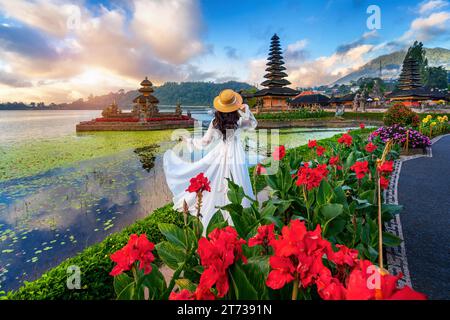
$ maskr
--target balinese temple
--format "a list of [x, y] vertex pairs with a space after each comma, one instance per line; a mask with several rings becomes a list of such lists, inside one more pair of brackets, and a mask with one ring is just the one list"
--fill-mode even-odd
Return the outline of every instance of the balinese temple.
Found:
[[288, 109], [288, 100], [298, 95], [298, 92], [288, 87], [286, 87], [292, 83], [285, 79], [288, 75], [285, 73], [286, 69], [284, 66], [282, 51], [280, 44], [280, 39], [275, 33], [271, 40], [271, 42], [266, 71], [268, 73], [263, 77], [267, 79], [260, 84], [266, 88], [256, 92], [251, 97], [257, 97], [256, 112], [265, 112], [284, 111]]
[[403, 63], [402, 71], [399, 78], [398, 83], [398, 87], [394, 91], [387, 95], [387, 98], [391, 100], [391, 102], [399, 101], [400, 102], [407, 106], [416, 106], [420, 105], [420, 102], [426, 100], [433, 100], [433, 93], [428, 89], [423, 86], [421, 77], [420, 68], [418, 61], [408, 54], [405, 59]]
[[122, 112], [115, 102], [105, 108], [102, 113], [102, 117], [79, 123], [76, 127], [76, 131], [132, 131], [155, 130], [160, 130], [182, 128], [189, 128], [194, 126], [194, 120], [189, 113], [184, 115], [180, 104], [176, 105], [175, 112], [159, 112], [158, 106], [159, 100], [151, 94], [154, 92], [153, 85], [147, 77], [140, 83], [141, 87], [138, 89], [139, 95], [132, 100], [134, 105], [131, 112]]
[[158, 116], [159, 112], [157, 105], [159, 101], [156, 97], [152, 95], [154, 91], [152, 82], [146, 77], [140, 84], [141, 88], [137, 91], [141, 94], [134, 99], [133, 102], [135, 105], [132, 112], [142, 120], [148, 118], [152, 118]]

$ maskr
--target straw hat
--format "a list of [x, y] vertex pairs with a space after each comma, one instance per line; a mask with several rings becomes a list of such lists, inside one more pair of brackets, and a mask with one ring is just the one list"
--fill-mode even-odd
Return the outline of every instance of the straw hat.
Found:
[[221, 112], [226, 113], [230, 113], [238, 110], [242, 107], [243, 99], [241, 95], [230, 89], [226, 89], [221, 92], [214, 100], [214, 105], [215, 109]]

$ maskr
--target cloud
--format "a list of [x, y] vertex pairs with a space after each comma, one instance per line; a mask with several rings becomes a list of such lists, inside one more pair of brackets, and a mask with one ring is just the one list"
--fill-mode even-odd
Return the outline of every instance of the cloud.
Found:
[[1, 84], [12, 87], [18, 87], [22, 88], [27, 87], [32, 87], [32, 83], [28, 81], [27, 80], [17, 76], [18, 75], [13, 74], [3, 71], [0, 70], [0, 84]]
[[[11, 94], [12, 90], [11, 86], [18, 86], [17, 95], [26, 101], [41, 99], [50, 99], [56, 102], [65, 102], [72, 97], [82, 97], [91, 94], [103, 94], [117, 88], [133, 89], [137, 87], [140, 80], [147, 74], [156, 85], [168, 81], [181, 81], [185, 79], [205, 80], [201, 76], [210, 78], [211, 74], [191, 67], [191, 60], [203, 54], [212, 54], [213, 46], [202, 42], [203, 27], [198, 2], [194, 0], [158, 0], [148, 1], [140, 0], [128, 1], [116, 0], [104, 5], [95, 5], [86, 6], [83, 0], [54, 0], [16, 1], [0, 0], [0, 10], [6, 17], [6, 23], [0, 26], [0, 65], [5, 66], [10, 74], [16, 74], [34, 86], [26, 86], [5, 76], [0, 83], [0, 94]], [[91, 82], [95, 78], [99, 82]]]
[[155, 0], [151, 1], [141, 0], [135, 0], [134, 4], [135, 8], [133, 20], [131, 26], [137, 37], [142, 41], [147, 41], [155, 54], [160, 58], [166, 61], [177, 64], [183, 63], [191, 58], [204, 52], [205, 48], [199, 37], [201, 31], [200, 16], [200, 10], [196, 1], [184, 0]]
[[357, 47], [367, 43], [372, 39], [377, 38], [378, 36], [377, 30], [373, 30], [363, 34], [360, 38], [352, 42], [347, 44], [343, 44], [337, 47], [336, 52], [339, 54], [344, 54], [353, 49]]
[[295, 87], [308, 87], [325, 84], [329, 84], [350, 73], [356, 70], [365, 64], [367, 61], [366, 55], [372, 51], [374, 45], [366, 45], [368, 44], [355, 47], [344, 53], [338, 53], [336, 52], [329, 56], [324, 56], [295, 65], [287, 65], [288, 69], [289, 79]]
[[449, 5], [450, 4], [446, 1], [440, 0], [429, 0], [431, 1], [426, 1], [421, 3], [418, 11], [420, 14], [424, 14], [429, 12], [432, 11], [441, 9]]
[[285, 56], [286, 60], [305, 60], [309, 55], [309, 51], [305, 50], [308, 44], [308, 40], [307, 39], [303, 39], [291, 44], [288, 45], [286, 50], [285, 51]]
[[411, 24], [409, 30], [402, 35], [399, 39], [399, 41], [404, 42], [410, 42], [415, 40], [422, 41], [431, 41], [439, 37], [444, 35], [448, 35], [450, 16], [450, 12], [441, 11], [443, 12], [437, 12], [425, 17], [420, 17], [414, 20]]
[[233, 47], [229, 46], [225, 46], [224, 48], [226, 56], [230, 59], [234, 59], [235, 60], [239, 58], [238, 54], [237, 53], [237, 49]]

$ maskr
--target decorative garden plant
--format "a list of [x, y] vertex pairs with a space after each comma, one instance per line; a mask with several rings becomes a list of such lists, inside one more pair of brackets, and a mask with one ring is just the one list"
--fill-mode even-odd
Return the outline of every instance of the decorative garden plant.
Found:
[[[159, 228], [166, 240], [153, 246], [144, 235], [132, 235], [128, 244], [110, 257], [117, 264], [111, 273], [118, 299], [168, 299], [191, 300], [222, 299], [337, 299], [424, 299], [423, 295], [408, 287], [397, 289], [397, 281], [401, 276], [390, 275], [383, 267], [383, 259], [379, 254], [383, 246], [398, 246], [401, 240], [392, 234], [381, 231], [380, 227], [402, 208], [394, 205], [381, 204], [381, 189], [387, 188], [393, 167], [392, 160], [398, 157], [398, 146], [392, 150], [380, 140], [368, 142], [345, 133], [336, 144], [320, 146], [313, 140], [308, 145], [314, 160], [305, 163], [294, 151], [287, 156], [283, 146], [276, 148], [271, 161], [277, 161], [280, 167], [275, 173], [263, 165], [257, 166], [256, 174], [263, 174], [271, 193], [269, 199], [261, 203], [244, 195], [243, 188], [228, 180], [228, 196], [230, 203], [216, 212], [205, 231], [200, 223], [202, 194], [209, 191], [209, 180], [201, 174], [193, 179], [187, 191], [197, 193], [198, 215], [192, 216], [185, 212], [184, 228], [169, 224], [160, 224]], [[168, 284], [154, 263], [153, 249], [165, 265], [174, 271]], [[220, 210], [228, 212], [231, 221], [225, 221]], [[245, 197], [251, 202], [248, 208], [240, 204]]]

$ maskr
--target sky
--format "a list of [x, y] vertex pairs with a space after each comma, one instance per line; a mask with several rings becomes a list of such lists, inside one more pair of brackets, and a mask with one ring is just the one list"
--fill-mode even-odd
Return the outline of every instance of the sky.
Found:
[[328, 84], [357, 69], [375, 57], [409, 47], [416, 40], [422, 41], [426, 47], [450, 48], [450, 3], [446, 0], [413, 1], [409, 0], [318, 0], [312, 1], [294, 0], [15, 0], [0, 0], [0, 102], [13, 101], [59, 103], [115, 91], [136, 89], [146, 75], [156, 86], [168, 81], [207, 81], [224, 82], [229, 80], [244, 81], [256, 85], [262, 82], [271, 37], [275, 32], [280, 36], [288, 74], [293, 88]]

